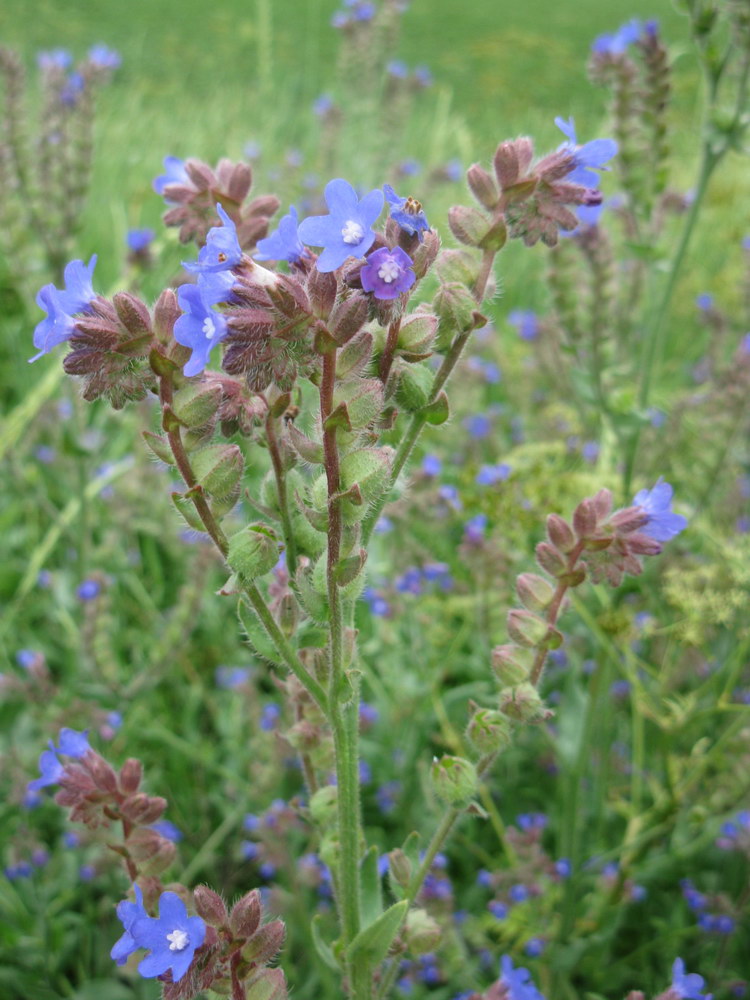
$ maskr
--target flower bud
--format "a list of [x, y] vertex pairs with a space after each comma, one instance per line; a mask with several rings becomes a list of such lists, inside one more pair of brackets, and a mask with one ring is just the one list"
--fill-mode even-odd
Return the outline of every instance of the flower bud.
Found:
[[98, 754], [92, 750], [88, 750], [83, 758], [84, 764], [88, 771], [96, 786], [100, 791], [110, 794], [117, 792], [117, 777], [114, 770], [108, 762]]
[[473, 247], [479, 247], [490, 229], [490, 222], [480, 211], [473, 207], [460, 205], [450, 208], [448, 214], [448, 220], [451, 231], [456, 239], [461, 243]]
[[513, 141], [506, 141], [498, 145], [494, 156], [493, 165], [498, 182], [503, 191], [515, 185], [530, 163], [533, 155], [533, 146], [531, 140], [525, 136]]
[[433, 303], [439, 320], [437, 346], [441, 351], [448, 348], [456, 335], [463, 333], [474, 328], [475, 324], [476, 304], [473, 296], [466, 286], [457, 282], [450, 282], [441, 285], [436, 294]]
[[364, 332], [348, 342], [338, 355], [337, 364], [337, 378], [344, 378], [348, 376], [356, 376], [362, 373], [369, 363], [372, 356], [374, 337], [368, 332]]
[[398, 353], [407, 361], [416, 361], [424, 359], [430, 355], [432, 346], [436, 336], [438, 323], [437, 317], [430, 313], [424, 312], [419, 312], [408, 317], [402, 324], [399, 331], [397, 346]]
[[396, 849], [388, 853], [389, 865], [389, 871], [391, 876], [397, 884], [404, 888], [407, 887], [412, 875], [412, 865], [410, 860], [403, 850]]
[[552, 545], [546, 542], [540, 542], [536, 547], [536, 556], [539, 566], [555, 577], [558, 577], [567, 570], [567, 565], [566, 561], [560, 552]]
[[[384, 393], [383, 386], [379, 379], [356, 379], [344, 384], [334, 398], [334, 402], [338, 405], [340, 400], [345, 403], [349, 426], [349, 430], [359, 430], [366, 427], [378, 417], [384, 405]], [[326, 429], [329, 429], [326, 421]]]
[[508, 747], [511, 741], [511, 729], [507, 718], [498, 711], [484, 708], [478, 708], [470, 720], [466, 733], [467, 738], [474, 748], [482, 755], [501, 751]]
[[233, 906], [229, 920], [231, 929], [234, 935], [239, 938], [249, 938], [256, 932], [260, 924], [262, 911], [260, 891], [256, 889], [247, 893]]
[[497, 251], [501, 249], [507, 241], [507, 228], [503, 218], [499, 218], [493, 221], [484, 237], [479, 242], [479, 248], [483, 250]]
[[529, 611], [518, 609], [511, 609], [507, 616], [507, 625], [508, 633], [513, 641], [524, 647], [533, 648], [541, 646], [546, 639], [549, 627], [548, 623]]
[[196, 913], [208, 924], [215, 927], [220, 927], [226, 924], [228, 917], [226, 905], [218, 894], [207, 886], [199, 885], [193, 890], [193, 897]]
[[344, 345], [358, 333], [367, 320], [368, 310], [368, 301], [362, 294], [354, 294], [339, 302], [331, 312], [327, 329], [339, 345]]
[[161, 293], [154, 307], [154, 316], [153, 321], [154, 331], [158, 339], [162, 344], [166, 345], [172, 342], [173, 332], [175, 322], [182, 314], [175, 291], [170, 288]]
[[226, 497], [238, 487], [243, 472], [244, 462], [241, 450], [237, 445], [216, 444], [200, 449], [193, 454], [192, 461], [194, 472], [197, 480], [207, 493], [220, 498]]
[[604, 520], [609, 514], [611, 510], [613, 501], [611, 491], [602, 487], [592, 499], [592, 502], [596, 511], [598, 521]]
[[336, 816], [338, 791], [336, 785], [327, 785], [318, 789], [311, 798], [309, 807], [312, 819], [318, 825], [324, 828], [335, 822]]
[[565, 519], [556, 514], [550, 514], [547, 519], [547, 532], [550, 542], [563, 553], [567, 554], [575, 547], [576, 541], [575, 535], [572, 528]]
[[423, 234], [422, 242], [410, 253], [413, 263], [413, 269], [416, 276], [417, 280], [421, 280], [428, 272], [437, 258], [440, 248], [440, 238], [438, 234], [433, 228]]
[[467, 183], [473, 195], [485, 208], [492, 210], [496, 207], [499, 200], [499, 192], [495, 181], [489, 173], [478, 164], [474, 164], [467, 170]]
[[405, 411], [413, 413], [419, 410], [427, 404], [434, 380], [434, 374], [429, 368], [422, 364], [405, 364], [398, 373], [398, 380], [395, 397], [397, 405]]
[[146, 443], [158, 459], [166, 464], [172, 465], [176, 462], [166, 437], [147, 431], [143, 431], [142, 435]]
[[128, 758], [123, 764], [120, 769], [119, 780], [121, 790], [126, 794], [132, 794], [136, 792], [142, 779], [142, 764], [140, 760], [136, 758]]
[[254, 523], [238, 532], [229, 539], [227, 561], [231, 569], [245, 580], [252, 580], [269, 571], [278, 562], [279, 554], [278, 540], [266, 524]]
[[648, 515], [640, 506], [632, 506], [615, 512], [609, 520], [609, 525], [613, 528], [620, 534], [626, 534], [630, 532], [636, 531], [644, 526], [648, 520]]
[[244, 1000], [287, 1000], [288, 992], [285, 975], [282, 969], [276, 968], [265, 968], [253, 975], [250, 985], [243, 985]]
[[449, 249], [441, 252], [436, 262], [436, 270], [441, 282], [448, 284], [452, 282], [467, 286], [473, 285], [478, 275], [478, 264], [477, 257], [465, 250]]
[[327, 319], [335, 303], [337, 291], [337, 281], [334, 272], [320, 272], [317, 268], [313, 268], [308, 278], [307, 289], [314, 315], [323, 320]]
[[413, 954], [421, 955], [434, 951], [441, 939], [441, 929], [436, 920], [423, 909], [411, 909], [407, 915], [403, 934], [408, 950]]
[[591, 536], [595, 533], [597, 526], [597, 517], [595, 505], [592, 500], [587, 498], [581, 501], [576, 508], [573, 515], [573, 526], [578, 538], [582, 540]]
[[250, 938], [241, 950], [242, 957], [245, 961], [252, 962], [260, 966], [264, 965], [273, 959], [279, 952], [283, 944], [286, 931], [282, 920], [274, 920], [260, 927]]
[[446, 755], [439, 759], [435, 758], [432, 763], [430, 775], [433, 788], [437, 796], [443, 801], [451, 805], [459, 805], [465, 803], [476, 793], [478, 785], [478, 778], [476, 770], [472, 763], [462, 758]]
[[278, 623], [283, 633], [290, 639], [295, 633], [299, 622], [299, 606], [293, 594], [289, 593], [283, 595], [280, 601], [276, 617]]
[[514, 645], [507, 644], [496, 646], [492, 651], [491, 665], [494, 673], [501, 684], [512, 686], [527, 680], [529, 672], [528, 666], [524, 662], [525, 651]]
[[662, 550], [662, 546], [659, 542], [644, 534], [639, 533], [635, 533], [628, 536], [626, 542], [628, 549], [633, 553], [640, 555], [647, 555], [651, 556], [659, 554]]
[[523, 573], [516, 580], [516, 590], [519, 598], [526, 608], [532, 611], [544, 611], [552, 602], [555, 591], [548, 581], [539, 575], [530, 573]]
[[152, 334], [150, 314], [145, 304], [132, 294], [125, 292], [119, 292], [114, 295], [112, 301], [120, 321], [132, 338], [150, 338]]
[[545, 711], [544, 704], [535, 686], [527, 682], [516, 686], [504, 689], [500, 696], [500, 709], [503, 714], [518, 721], [527, 722], [533, 721], [543, 715]]
[[174, 394], [172, 409], [176, 417], [184, 426], [192, 429], [203, 427], [210, 422], [217, 412], [222, 400], [222, 386], [218, 383], [208, 383], [204, 381], [188, 382]]
[[363, 502], [359, 507], [348, 501], [342, 501], [342, 510], [345, 521], [358, 521], [363, 517], [368, 505], [378, 500], [389, 486], [390, 482], [391, 458], [390, 452], [383, 448], [365, 448], [350, 453], [342, 459], [340, 467], [340, 476], [342, 492], [347, 492], [357, 483]]

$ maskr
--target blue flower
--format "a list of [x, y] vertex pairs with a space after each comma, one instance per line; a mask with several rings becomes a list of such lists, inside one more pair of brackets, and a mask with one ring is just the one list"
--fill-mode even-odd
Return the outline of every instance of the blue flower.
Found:
[[406, 63], [401, 60], [391, 60], [386, 66], [386, 70], [388, 74], [398, 79], [406, 79], [409, 71]]
[[91, 748], [87, 740], [88, 729], [82, 732], [78, 732], [70, 728], [65, 727], [60, 730], [58, 738], [60, 746], [55, 747], [50, 741], [50, 749], [74, 758], [82, 758]]
[[422, 473], [428, 477], [435, 477], [441, 474], [442, 464], [441, 460], [438, 456], [431, 454], [424, 455], [422, 466]]
[[383, 189], [386, 201], [390, 204], [390, 215], [405, 232], [410, 235], [418, 235], [420, 242], [423, 238], [422, 233], [430, 228], [429, 224], [420, 202], [411, 197], [400, 197], [389, 184], [384, 184]]
[[532, 981], [529, 971], [524, 968], [514, 968], [510, 956], [504, 954], [501, 959], [501, 968], [500, 983], [506, 986], [508, 993], [508, 1000], [544, 1000], [543, 996]]
[[642, 26], [640, 21], [634, 18], [622, 26], [614, 33], [606, 33], [596, 37], [592, 45], [592, 51], [597, 54], [620, 55], [624, 53], [629, 46], [638, 40], [642, 33]]
[[126, 236], [126, 242], [129, 249], [135, 253], [141, 253], [146, 250], [155, 237], [154, 229], [146, 228], [129, 229]]
[[673, 513], [670, 508], [673, 492], [673, 487], [660, 478], [651, 490], [644, 489], [638, 492], [634, 498], [633, 505], [641, 508], [649, 516], [646, 524], [640, 529], [642, 533], [659, 542], [669, 541], [685, 529], [688, 523], [684, 516]]
[[145, 979], [159, 976], [171, 970], [173, 982], [178, 982], [188, 970], [196, 950], [203, 944], [206, 928], [204, 921], [198, 916], [188, 917], [185, 905], [176, 893], [167, 891], [162, 893], [159, 902], [159, 918], [151, 918], [144, 914], [135, 917], [126, 929], [130, 934], [136, 947], [147, 949], [151, 952], [139, 962], [138, 971]]
[[360, 273], [363, 290], [373, 293], [375, 298], [382, 300], [393, 300], [412, 286], [417, 279], [413, 268], [413, 262], [407, 253], [399, 247], [390, 250], [385, 246], [371, 253]]
[[184, 835], [178, 827], [170, 821], [165, 819], [162, 819], [150, 824], [150, 829], [155, 831], [167, 840], [176, 843], [182, 840]]
[[118, 52], [101, 43], [91, 46], [87, 56], [92, 64], [99, 69], [113, 70], [119, 68], [122, 62], [122, 58]]
[[511, 325], [515, 326], [521, 339], [528, 341], [536, 339], [539, 327], [538, 319], [535, 313], [529, 310], [512, 310], [508, 316], [508, 321]]
[[101, 583], [95, 579], [86, 579], [77, 587], [76, 594], [79, 599], [85, 602], [95, 598], [101, 593]]
[[476, 483], [480, 485], [494, 485], [498, 483], [507, 480], [510, 475], [512, 470], [511, 466], [506, 463], [502, 463], [493, 466], [487, 465], [482, 465], [479, 472], [476, 477]]
[[329, 181], [324, 192], [329, 215], [308, 217], [299, 226], [299, 238], [306, 244], [325, 248], [317, 260], [317, 269], [322, 272], [329, 272], [338, 269], [349, 256], [363, 258], [376, 238], [371, 228], [382, 210], [384, 199], [383, 192], [378, 189], [371, 191], [360, 202], [353, 187], [346, 181], [340, 178]]
[[72, 107], [77, 103], [79, 95], [82, 93], [86, 85], [86, 81], [81, 73], [74, 71], [67, 78], [60, 92], [60, 99], [63, 104]]
[[123, 965], [129, 956], [141, 947], [131, 935], [130, 930], [136, 919], [149, 918], [143, 906], [143, 900], [141, 888], [136, 884], [134, 890], [136, 901], [123, 900], [118, 903], [116, 909], [117, 915], [125, 929], [123, 934], [113, 946], [109, 955], [119, 965]]
[[564, 133], [568, 140], [559, 148], [569, 152], [574, 156], [575, 165], [572, 171], [566, 176], [567, 181], [589, 188], [598, 188], [600, 178], [592, 171], [609, 169], [604, 165], [616, 155], [619, 145], [612, 139], [597, 139], [578, 147], [574, 122], [572, 117], [567, 121], [560, 117], [555, 117], [555, 124]]
[[59, 290], [52, 284], [45, 285], [38, 293], [36, 299], [37, 305], [48, 313], [47, 317], [37, 324], [33, 337], [33, 345], [39, 349], [39, 353], [29, 360], [33, 362], [70, 337], [74, 329], [74, 314], [89, 311], [90, 304], [96, 296], [92, 286], [92, 277], [97, 258], [94, 254], [86, 266], [81, 260], [74, 260], [67, 265], [64, 272], [65, 290]]
[[679, 957], [673, 962], [671, 989], [676, 995], [684, 1000], [709, 1000], [710, 994], [705, 996], [700, 992], [704, 986], [704, 978], [697, 974], [686, 973], [683, 960]]
[[72, 64], [73, 58], [70, 52], [64, 49], [58, 48], [59, 49], [40, 51], [37, 56], [37, 64], [41, 70], [58, 69], [66, 69]]
[[182, 285], [178, 291], [178, 301], [183, 313], [176, 321], [174, 327], [174, 337], [179, 344], [192, 349], [192, 355], [182, 371], [188, 378], [200, 374], [207, 365], [211, 351], [226, 335], [228, 328], [226, 318], [212, 308], [211, 303], [207, 302], [202, 287], [195, 285]]
[[254, 255], [255, 259], [262, 261], [269, 260], [285, 260], [290, 263], [296, 263], [306, 251], [298, 236], [298, 219], [296, 207], [291, 206], [288, 214], [282, 217], [275, 232], [268, 237], [258, 241], [257, 246], [258, 251]]
[[190, 184], [190, 178], [185, 168], [185, 160], [174, 156], [166, 156], [163, 161], [165, 173], [155, 178], [152, 183], [152, 187], [157, 194], [163, 195], [166, 187], [172, 184]]
[[242, 250], [238, 241], [235, 224], [218, 202], [215, 208], [224, 225], [211, 228], [208, 233], [205, 244], [199, 252], [197, 262], [183, 262], [183, 266], [189, 271], [197, 273], [211, 273], [229, 270], [239, 264], [242, 258]]
[[63, 773], [64, 769], [53, 750], [47, 750], [42, 753], [39, 759], [39, 763], [40, 777], [28, 783], [27, 789], [32, 792], [45, 787], [53, 785], [58, 783]]

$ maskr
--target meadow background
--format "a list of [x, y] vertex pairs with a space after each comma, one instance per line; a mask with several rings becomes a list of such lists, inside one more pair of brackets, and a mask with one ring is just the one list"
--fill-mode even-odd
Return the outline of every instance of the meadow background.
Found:
[[[169, 473], [148, 460], [139, 430], [151, 420], [147, 403], [121, 414], [81, 402], [53, 357], [29, 366], [37, 289], [50, 278], [27, 232], [20, 257], [0, 263], [1, 482], [0, 649], [5, 660], [0, 706], [1, 759], [0, 996], [3, 1000], [121, 1000], [156, 997], [155, 983], [116, 978], [108, 951], [119, 932], [112, 904], [124, 894], [123, 874], [90, 837], [75, 841], [57, 806], [28, 801], [24, 789], [46, 740], [61, 724], [93, 729], [111, 759], [144, 756], [150, 792], [171, 797], [168, 817], [182, 833], [175, 876], [188, 884], [208, 880], [231, 896], [255, 884], [275, 885], [276, 904], [290, 919], [284, 963], [296, 997], [333, 997], [329, 971], [314, 961], [305, 916], [326, 899], [297, 885], [292, 854], [306, 849], [304, 831], [293, 827], [267, 878], [248, 849], [245, 818], [300, 793], [300, 781], [276, 732], [279, 695], [257, 657], [238, 643], [235, 605], [212, 595], [224, 580], [214, 555], [184, 533], [169, 503]], [[550, 674], [550, 692], [559, 691], [557, 730], [525, 736], [482, 794], [491, 822], [462, 830], [449, 853], [456, 907], [478, 913], [471, 962], [481, 980], [483, 950], [495, 956], [505, 932], [493, 924], [476, 870], [501, 868], [509, 859], [507, 826], [520, 813], [549, 815], [548, 855], [601, 866], [619, 860], [627, 831], [633, 884], [644, 888], [616, 906], [606, 876], [570, 882], [521, 916], [523, 928], [554, 927], [554, 970], [532, 955], [524, 959], [554, 1000], [622, 996], [630, 987], [663, 988], [673, 955], [698, 956], [688, 966], [727, 983], [748, 978], [747, 858], [715, 847], [719, 830], [748, 795], [748, 535], [735, 527], [748, 502], [738, 483], [748, 471], [745, 418], [715, 432], [683, 406], [707, 341], [693, 302], [704, 291], [719, 299], [738, 336], [744, 331], [741, 239], [750, 233], [746, 162], [728, 158], [713, 183], [671, 311], [655, 402], [665, 414], [682, 405], [682, 424], [648, 432], [644, 484], [663, 472], [693, 516], [687, 547], [617, 597], [597, 592], [576, 600], [566, 656]], [[496, 333], [478, 351], [504, 373], [498, 384], [459, 375], [454, 423], [425, 437], [424, 450], [439, 454], [464, 506], [433, 522], [435, 484], [423, 478], [394, 536], [379, 539], [370, 570], [391, 608], [383, 617], [363, 603], [358, 621], [369, 701], [381, 715], [363, 737], [370, 774], [363, 782], [368, 833], [388, 851], [423, 821], [416, 793], [433, 749], [456, 747], [468, 698], [484, 693], [488, 650], [500, 640], [513, 576], [528, 567], [546, 510], [569, 511], [586, 492], [617, 484], [618, 454], [554, 390], [507, 319], [512, 309], [547, 309], [543, 250], [512, 245], [498, 268], [503, 289], [490, 308]], [[150, 300], [190, 254], [158, 223], [164, 207], [150, 186], [166, 155], [241, 159], [249, 143], [257, 144], [254, 191], [279, 190], [284, 205], [303, 194], [308, 173], [327, 181], [313, 102], [322, 92], [357, 106], [356, 79], [337, 79], [333, 2], [132, 2], [15, 3], [0, 8], [0, 40], [21, 53], [31, 72], [37, 51], [60, 46], [80, 56], [97, 41], [119, 50], [123, 64], [98, 98], [93, 181], [75, 256], [100, 255], [95, 286], [105, 294], [132, 282]], [[633, 17], [657, 17], [674, 54], [673, 186], [686, 193], [694, 182], [700, 81], [682, 17], [665, 0], [528, 0], [522, 3], [415, 0], [405, 17], [397, 58], [431, 68], [435, 84], [419, 94], [397, 150], [384, 132], [337, 151], [336, 174], [364, 186], [382, 184], [378, 163], [417, 159], [423, 168], [408, 181], [418, 197], [421, 178], [452, 161], [485, 163], [503, 138], [532, 134], [540, 152], [560, 143], [553, 117], [574, 115], [581, 140], [607, 134], [606, 95], [585, 79], [591, 39]], [[685, 877], [731, 901], [732, 934], [704, 934], [679, 887]], [[427, 586], [413, 596], [395, 586], [414, 560], [446, 563], [454, 587]], [[487, 494], [473, 480], [480, 464], [507, 460], [524, 475], [524, 487]], [[153, 269], [135, 275], [126, 262], [126, 233], [143, 225], [157, 229]], [[440, 228], [449, 205], [466, 199], [462, 180], [429, 185], [428, 218]], [[479, 513], [498, 525], [497, 545], [475, 553], [462, 547], [465, 522]], [[468, 438], [465, 422], [480, 412], [492, 414], [492, 434]], [[456, 991], [415, 977], [411, 991], [443, 1000]], [[102, 588], [95, 600], [82, 600], [78, 588], [89, 579]], [[469, 960], [455, 941], [449, 950], [454, 969]], [[581, 453], [586, 439], [599, 445], [593, 463]], [[393, 808], [382, 807], [391, 781]]]

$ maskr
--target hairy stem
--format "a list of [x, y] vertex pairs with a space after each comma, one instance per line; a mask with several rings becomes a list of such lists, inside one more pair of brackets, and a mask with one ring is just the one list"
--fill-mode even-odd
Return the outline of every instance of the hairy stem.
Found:
[[292, 527], [290, 515], [285, 471], [283, 465], [276, 430], [277, 419], [269, 413], [266, 420], [266, 438], [274, 472], [279, 502], [279, 506], [286, 551], [286, 562], [290, 576], [293, 580], [297, 567], [297, 558], [296, 543]]
[[[558, 618], [564, 597], [570, 585], [564, 579], [559, 581], [545, 617], [546, 622], [551, 627], [555, 626]], [[536, 652], [529, 679], [530, 683], [536, 686], [539, 682], [549, 649], [543, 645]], [[584, 549], [585, 543], [580, 540], [569, 554], [566, 570], [566, 574], [573, 571]]]

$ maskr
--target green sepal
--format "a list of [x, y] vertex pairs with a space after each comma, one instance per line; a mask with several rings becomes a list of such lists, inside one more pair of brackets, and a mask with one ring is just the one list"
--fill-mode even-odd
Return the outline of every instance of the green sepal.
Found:
[[379, 964], [386, 956], [391, 945], [403, 921], [409, 906], [408, 900], [403, 900], [394, 904], [384, 912], [371, 924], [358, 933], [347, 949], [347, 958], [353, 963], [364, 960], [371, 966]]
[[[417, 831], [412, 831], [408, 836], [402, 845], [401, 850], [408, 860], [411, 866], [412, 875], [419, 867], [419, 848], [420, 836]], [[389, 868], [389, 884], [392, 894], [399, 899], [403, 899], [406, 890], [396, 881]]]
[[366, 853], [360, 867], [360, 921], [362, 927], [369, 927], [379, 918], [383, 911], [382, 879], [378, 867], [378, 853], [377, 848], [373, 846]]
[[162, 436], [149, 431], [143, 431], [142, 435], [146, 443], [159, 460], [167, 464], [174, 465], [175, 460], [167, 439]]
[[327, 967], [339, 973], [341, 972], [341, 966], [337, 961], [330, 945], [323, 939], [321, 930], [322, 914], [315, 914], [311, 922], [311, 933], [313, 944], [318, 955]]
[[190, 528], [201, 532], [205, 532], [205, 527], [198, 514], [192, 501], [184, 495], [174, 492], [170, 495], [176, 508]]
[[340, 428], [347, 431], [352, 431], [352, 425], [349, 415], [347, 403], [342, 401], [330, 414], [326, 419], [323, 426], [326, 431]]
[[245, 634], [247, 642], [258, 656], [267, 661], [274, 663], [279, 663], [279, 657], [276, 648], [256, 614], [243, 597], [238, 602], [238, 617]]
[[427, 423], [434, 426], [438, 426], [446, 422], [449, 418], [450, 414], [450, 410], [447, 396], [445, 392], [441, 391], [436, 399], [420, 410]]

